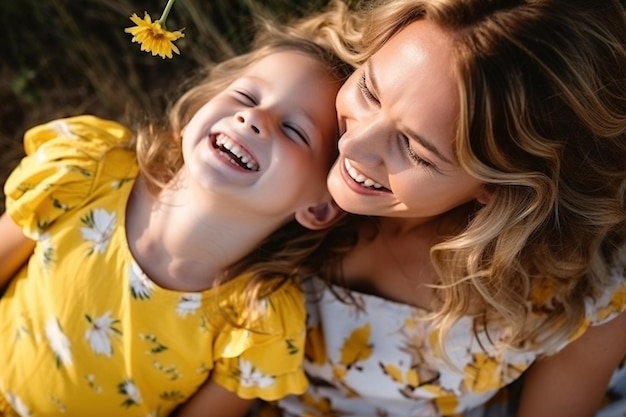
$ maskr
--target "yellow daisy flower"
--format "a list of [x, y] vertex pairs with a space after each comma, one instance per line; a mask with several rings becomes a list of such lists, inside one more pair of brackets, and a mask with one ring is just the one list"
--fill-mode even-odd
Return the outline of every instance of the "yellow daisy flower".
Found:
[[179, 50], [173, 42], [183, 37], [182, 30], [172, 31], [168, 31], [165, 27], [164, 22], [174, 0], [170, 0], [167, 5], [163, 14], [160, 19], [153, 22], [146, 11], [143, 20], [135, 13], [129, 18], [137, 25], [133, 27], [125, 28], [125, 32], [133, 35], [132, 42], [140, 43], [142, 51], [151, 52], [153, 56], [158, 55], [164, 58], [172, 58], [172, 52], [180, 54]]

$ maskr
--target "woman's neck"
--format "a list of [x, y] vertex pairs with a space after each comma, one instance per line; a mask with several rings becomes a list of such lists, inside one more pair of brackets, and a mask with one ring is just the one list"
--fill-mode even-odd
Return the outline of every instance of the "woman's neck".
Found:
[[439, 241], [457, 233], [466, 227], [469, 218], [473, 209], [473, 202], [468, 204], [454, 208], [447, 212], [432, 217], [422, 218], [386, 217], [382, 217], [376, 218], [377, 228], [378, 232], [385, 234], [389, 238], [393, 238], [405, 236], [416, 235], [422, 238], [427, 238], [434, 241]]
[[157, 284], [168, 289], [184, 291], [200, 291], [210, 288], [215, 278], [228, 267], [251, 251], [274, 230], [280, 226], [279, 222], [261, 221], [257, 218], [240, 213], [217, 198], [204, 198], [191, 190], [183, 187], [172, 187], [162, 190], [157, 197], [151, 196], [140, 177], [135, 184], [128, 206], [126, 222], [128, 243], [135, 259], [144, 272]]
[[462, 229], [467, 218], [467, 210], [456, 210], [433, 219], [379, 218], [364, 218], [359, 229], [359, 243], [345, 258], [343, 264], [343, 272], [347, 286], [356, 290], [385, 298], [390, 300], [423, 308], [428, 310], [432, 308], [434, 293], [429, 285], [437, 283], [438, 279], [430, 258], [430, 250], [433, 246]]

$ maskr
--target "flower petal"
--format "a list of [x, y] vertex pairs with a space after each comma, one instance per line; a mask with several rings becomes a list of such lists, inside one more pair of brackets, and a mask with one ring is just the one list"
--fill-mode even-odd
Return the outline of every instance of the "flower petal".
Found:
[[145, 12], [144, 19], [140, 19], [135, 13], [129, 18], [138, 26], [125, 28], [125, 32], [133, 35], [131, 42], [139, 43], [142, 51], [150, 52], [154, 56], [158, 55], [164, 58], [172, 58], [172, 52], [180, 54], [179, 50], [172, 42], [184, 37], [183, 29], [175, 31], [169, 31], [163, 28], [159, 21], [152, 22], [149, 15]]

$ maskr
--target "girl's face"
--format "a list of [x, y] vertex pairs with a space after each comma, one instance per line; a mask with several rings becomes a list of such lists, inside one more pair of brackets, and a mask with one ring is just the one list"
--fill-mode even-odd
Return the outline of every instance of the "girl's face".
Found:
[[305, 54], [289, 51], [270, 54], [251, 65], [231, 85], [200, 108], [185, 128], [182, 141], [182, 149], [187, 177], [200, 193], [219, 194], [221, 200], [246, 213], [273, 216], [287, 216], [293, 214], [297, 209], [327, 198], [326, 177], [336, 154], [338, 128], [334, 103], [340, 82], [333, 78], [324, 64]]
[[431, 22], [418, 21], [411, 24], [393, 37], [357, 71], [345, 83], [338, 94], [336, 102], [340, 125], [345, 132], [339, 142], [340, 155], [329, 175], [328, 184], [330, 192], [340, 207], [349, 212], [368, 215], [428, 219], [481, 196], [483, 185], [460, 168], [453, 150], [454, 127], [459, 114], [459, 102], [457, 82], [453, 74], [453, 60], [449, 36]]

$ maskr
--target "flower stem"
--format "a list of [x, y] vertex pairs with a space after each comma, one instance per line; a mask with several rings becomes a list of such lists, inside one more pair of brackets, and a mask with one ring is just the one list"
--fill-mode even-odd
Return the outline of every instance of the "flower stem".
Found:
[[170, 11], [175, 1], [176, 0], [168, 0], [168, 1], [163, 12], [161, 16], [157, 21], [161, 24], [164, 29], [165, 27], [165, 22]]

